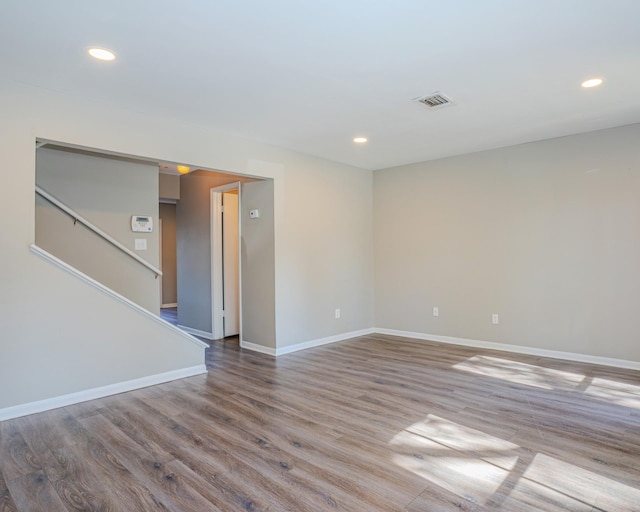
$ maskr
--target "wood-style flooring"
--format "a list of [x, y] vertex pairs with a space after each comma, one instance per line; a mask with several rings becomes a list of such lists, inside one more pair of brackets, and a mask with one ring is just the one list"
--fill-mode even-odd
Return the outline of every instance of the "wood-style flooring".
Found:
[[275, 358], [238, 349], [237, 340], [213, 342], [207, 356], [208, 374], [0, 423], [0, 511], [273, 511], [512, 511], [640, 511], [640, 373], [632, 371], [377, 335], [372, 335]]
[[160, 317], [164, 320], [170, 323], [175, 326], [179, 325], [178, 324], [177, 313], [177, 307], [173, 307], [169, 308], [160, 308]]

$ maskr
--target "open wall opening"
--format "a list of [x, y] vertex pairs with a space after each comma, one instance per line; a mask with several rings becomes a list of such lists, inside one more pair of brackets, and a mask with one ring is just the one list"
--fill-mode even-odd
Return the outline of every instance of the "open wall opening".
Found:
[[[273, 184], [248, 187], [249, 205], [260, 206], [265, 214], [261, 219], [253, 219], [246, 234], [241, 232], [240, 198], [245, 186], [269, 182], [273, 180], [189, 166], [190, 172], [180, 175], [175, 164], [134, 157], [47, 143], [38, 149], [37, 183], [88, 219], [129, 251], [159, 270], [155, 274], [118, 250], [106, 251], [107, 243], [74, 221], [74, 216], [59, 210], [46, 199], [36, 194], [36, 243], [87, 275], [146, 309], [170, 321], [189, 333], [211, 339], [237, 334], [246, 326], [254, 343], [275, 343], [275, 311]], [[216, 229], [212, 219], [212, 189], [235, 183], [236, 207], [235, 234], [237, 275], [230, 275], [231, 264], [227, 263], [223, 276], [237, 283], [237, 329], [224, 329], [224, 318], [216, 330], [214, 302], [217, 296], [212, 269]], [[146, 219], [150, 225], [147, 232], [134, 232], [133, 221], [137, 218]], [[243, 308], [253, 313], [240, 321]], [[170, 320], [165, 308], [175, 310]], [[241, 276], [243, 270], [248, 276], [243, 284]]]
[[159, 312], [159, 276], [156, 270], [159, 263], [159, 239], [157, 225], [135, 232], [132, 226], [132, 217], [158, 220], [158, 191], [157, 168], [151, 163], [132, 159], [107, 156], [92, 152], [74, 150], [65, 147], [47, 145], [38, 149], [36, 154], [35, 239], [36, 244], [59, 259], [154, 314]]

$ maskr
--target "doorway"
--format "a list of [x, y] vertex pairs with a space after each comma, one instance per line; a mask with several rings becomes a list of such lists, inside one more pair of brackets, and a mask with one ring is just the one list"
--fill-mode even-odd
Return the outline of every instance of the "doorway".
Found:
[[212, 289], [212, 333], [214, 339], [219, 339], [240, 334], [241, 317], [240, 276], [240, 223], [239, 216], [241, 197], [240, 181], [211, 189], [211, 251], [212, 259], [211, 263]]
[[177, 326], [177, 260], [176, 256], [177, 252], [176, 245], [177, 241], [176, 204], [175, 200], [171, 201], [161, 198], [159, 205], [158, 224], [159, 246], [159, 267], [162, 271], [162, 275], [158, 277], [160, 292], [160, 316], [166, 321]]

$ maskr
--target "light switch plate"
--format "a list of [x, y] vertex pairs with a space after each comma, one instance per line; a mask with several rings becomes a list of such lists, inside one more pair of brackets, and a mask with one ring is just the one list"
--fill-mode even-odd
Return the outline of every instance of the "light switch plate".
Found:
[[147, 250], [147, 239], [135, 239], [135, 243], [134, 247], [136, 251], [143, 251]]

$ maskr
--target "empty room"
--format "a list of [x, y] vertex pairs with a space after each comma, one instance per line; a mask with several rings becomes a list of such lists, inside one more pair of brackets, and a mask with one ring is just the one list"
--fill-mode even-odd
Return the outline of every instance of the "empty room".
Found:
[[325, 2], [82, 1], [52, 2], [34, 0], [0, 5], [0, 174], [5, 185], [0, 218], [0, 511], [396, 511], [401, 512], [640, 511], [640, 97], [640, 2], [628, 0], [457, 1]]

